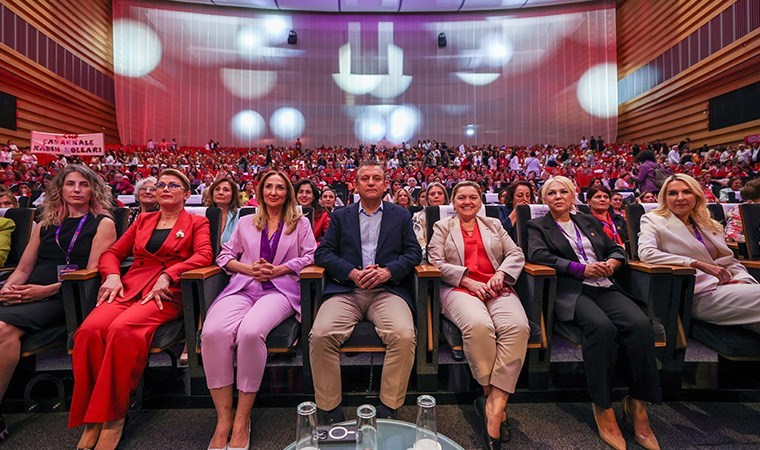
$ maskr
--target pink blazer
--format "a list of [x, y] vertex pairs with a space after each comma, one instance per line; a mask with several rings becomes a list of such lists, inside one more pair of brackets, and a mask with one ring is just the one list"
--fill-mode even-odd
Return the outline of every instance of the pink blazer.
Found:
[[[273, 262], [274, 265], [285, 265], [293, 272], [271, 280], [277, 290], [287, 298], [291, 306], [296, 312], [296, 319], [300, 321], [300, 286], [299, 273], [305, 267], [313, 263], [313, 257], [317, 246], [309, 220], [305, 217], [301, 217], [292, 233], [287, 235], [285, 228], [280, 238]], [[240, 218], [230, 239], [223, 245], [220, 253], [217, 258], [217, 263], [222, 269], [233, 259], [237, 260], [244, 264], [250, 264], [260, 259], [261, 232], [252, 223], [253, 215], [248, 215]], [[217, 298], [220, 298], [243, 291], [250, 285], [258, 282], [248, 275], [226, 271], [232, 275], [229, 283]]]

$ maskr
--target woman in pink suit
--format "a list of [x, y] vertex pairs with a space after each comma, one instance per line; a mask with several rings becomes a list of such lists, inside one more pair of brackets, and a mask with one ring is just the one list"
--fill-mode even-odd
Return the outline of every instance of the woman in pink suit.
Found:
[[[86, 424], [84, 431], [77, 448], [115, 449], [121, 437], [131, 392], [135, 390], [147, 362], [149, 347], [156, 330], [161, 324], [182, 318], [182, 300], [179, 280], [181, 273], [191, 269], [207, 266], [213, 261], [208, 218], [189, 214], [183, 208], [190, 191], [190, 183], [182, 173], [173, 169], [166, 169], [161, 173], [155, 186], [160, 210], [141, 214], [120, 239], [100, 257], [98, 268], [104, 281], [99, 291], [95, 309], [89, 314], [75, 334], [72, 361], [75, 381], [68, 427], [75, 427]], [[134, 255], [134, 261], [125, 275], [121, 276], [120, 264], [130, 255]]]
[[[312, 264], [316, 243], [309, 221], [297, 211], [294, 190], [287, 177], [279, 172], [269, 172], [262, 177], [257, 189], [257, 197], [261, 205], [255, 215], [242, 217], [228, 242], [224, 244], [217, 260], [218, 265], [232, 275], [230, 282], [210, 307], [204, 324], [201, 338], [203, 358], [207, 381], [218, 416], [216, 428], [208, 449], [248, 449], [250, 444], [250, 413], [260, 386], [267, 358], [266, 338], [270, 331], [286, 319], [294, 315], [300, 321], [300, 291], [298, 274], [305, 266]], [[233, 411], [233, 383], [236, 379], [238, 390], [238, 411]], [[237, 376], [235, 377], [234, 363], [236, 351], [241, 357], [237, 359]]]

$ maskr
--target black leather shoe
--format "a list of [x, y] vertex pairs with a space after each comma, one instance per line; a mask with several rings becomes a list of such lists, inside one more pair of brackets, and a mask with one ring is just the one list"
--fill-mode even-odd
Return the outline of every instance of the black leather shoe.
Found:
[[397, 419], [397, 410], [391, 408], [387, 406], [381, 402], [376, 410], [377, 418], [386, 419]]
[[345, 418], [341, 404], [339, 406], [331, 410], [327, 411], [318, 409], [318, 420], [320, 425], [330, 425], [341, 422], [345, 421]]
[[484, 445], [484, 450], [501, 450], [501, 442], [500, 438], [493, 438], [489, 436], [487, 429], [487, 418], [485, 410], [485, 405], [486, 401], [485, 397], [482, 396], [477, 398], [474, 402], [475, 411], [481, 423], [481, 433]]
[[[505, 421], [501, 423], [500, 430], [500, 435], [499, 440], [503, 443], [507, 443], [511, 441], [511, 428], [508, 415], [507, 414]], [[506, 410], [505, 413], [506, 415]]]

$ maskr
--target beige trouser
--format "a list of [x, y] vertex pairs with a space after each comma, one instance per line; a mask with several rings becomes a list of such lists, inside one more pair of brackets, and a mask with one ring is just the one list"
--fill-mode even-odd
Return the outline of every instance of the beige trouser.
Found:
[[376, 332], [386, 346], [386, 352], [383, 367], [380, 394], [380, 399], [386, 406], [395, 409], [403, 405], [410, 375], [413, 366], [416, 342], [413, 317], [407, 303], [400, 297], [381, 288], [371, 290], [355, 289], [352, 293], [335, 295], [331, 297], [321, 305], [310, 334], [310, 357], [317, 407], [323, 410], [331, 410], [340, 405], [342, 397], [341, 375], [339, 360], [339, 349], [352, 333], [356, 324], [365, 318], [374, 324]]
[[720, 285], [714, 290], [701, 294], [696, 294], [693, 299], [692, 310], [693, 317], [708, 322], [720, 325], [740, 325], [756, 333], [760, 333], [760, 286], [756, 284], [728, 284]]
[[496, 298], [484, 303], [477, 298], [466, 293], [453, 290], [442, 300], [444, 315], [462, 331], [464, 351], [475, 379], [482, 386], [494, 386], [509, 393], [513, 393], [525, 358], [530, 331], [529, 323], [519, 299], [514, 293]]

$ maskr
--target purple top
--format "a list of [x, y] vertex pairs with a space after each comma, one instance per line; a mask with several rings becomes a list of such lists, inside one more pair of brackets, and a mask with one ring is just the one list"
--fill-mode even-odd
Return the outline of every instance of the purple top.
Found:
[[[274, 258], [283, 228], [283, 223], [281, 220], [278, 225], [277, 229], [271, 237], [272, 238], [266, 238], [269, 234], [268, 229], [268, 225], [265, 225], [264, 229], [262, 230], [260, 242], [260, 253], [261, 257], [271, 264], [274, 260]], [[270, 281], [266, 281], [262, 283], [262, 288], [265, 290], [270, 290], [275, 288], [274, 284]]]

